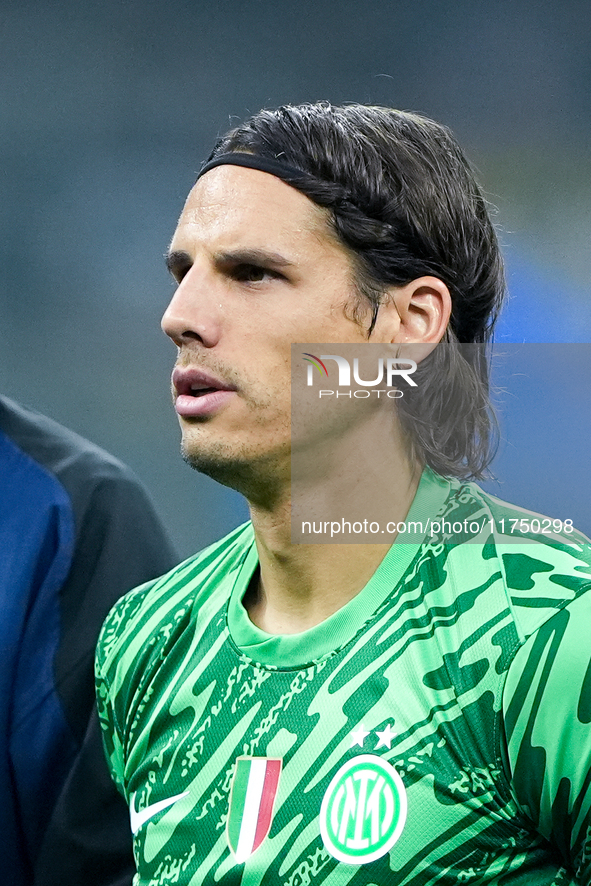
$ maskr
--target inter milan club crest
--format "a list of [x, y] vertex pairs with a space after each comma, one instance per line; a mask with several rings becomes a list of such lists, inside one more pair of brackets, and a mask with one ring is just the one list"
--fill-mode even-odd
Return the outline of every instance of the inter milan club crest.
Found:
[[338, 771], [329, 785], [323, 798], [320, 817], [320, 829], [325, 847], [331, 855], [341, 861], [351, 864], [362, 864], [374, 861], [388, 852], [401, 835], [406, 820], [407, 800], [403, 782], [395, 769], [378, 755], [362, 754], [347, 761]]
[[282, 759], [246, 756], [237, 758], [230, 796], [227, 829], [227, 841], [238, 862], [243, 862], [257, 850], [269, 832], [272, 821], [274, 804], [281, 771]]

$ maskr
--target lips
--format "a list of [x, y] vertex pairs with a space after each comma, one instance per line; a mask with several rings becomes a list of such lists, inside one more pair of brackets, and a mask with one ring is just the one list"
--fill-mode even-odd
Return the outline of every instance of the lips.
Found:
[[184, 417], [207, 417], [215, 413], [231, 399], [236, 394], [236, 387], [221, 380], [202, 370], [189, 368], [185, 369], [176, 367], [172, 375], [172, 384], [175, 395], [175, 409], [178, 415]]

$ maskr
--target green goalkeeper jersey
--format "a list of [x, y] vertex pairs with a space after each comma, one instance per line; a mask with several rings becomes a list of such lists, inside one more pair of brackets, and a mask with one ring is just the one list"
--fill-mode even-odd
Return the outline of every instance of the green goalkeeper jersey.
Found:
[[239, 886], [423, 886], [468, 883], [549, 886], [591, 882], [591, 593], [591, 549], [588, 541], [569, 528], [559, 534], [534, 515], [490, 497], [473, 484], [444, 479], [425, 470], [407, 520], [431, 525], [420, 545], [401, 533], [366, 586], [332, 617], [302, 634], [269, 636], [251, 623], [241, 601], [258, 566], [252, 526], [246, 525], [160, 579], [129, 593], [110, 613], [100, 638], [97, 663], [99, 708], [112, 775], [129, 803], [137, 869], [135, 886]]

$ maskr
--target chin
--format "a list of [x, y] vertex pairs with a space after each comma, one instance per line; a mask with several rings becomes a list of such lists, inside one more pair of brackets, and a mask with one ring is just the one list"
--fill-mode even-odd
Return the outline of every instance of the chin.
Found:
[[195, 451], [193, 447], [189, 447], [183, 444], [181, 448], [181, 453], [184, 461], [193, 469], [208, 476], [224, 485], [234, 487], [233, 478], [242, 473], [242, 464], [237, 458], [220, 452], [212, 453], [202, 451]]
[[[281, 466], [286, 460], [273, 454], [256, 455], [243, 449], [239, 452], [230, 452], [220, 445], [208, 452], [201, 448], [189, 446], [184, 441], [181, 448], [182, 458], [193, 469], [210, 477], [221, 484], [240, 492], [250, 501], [255, 501], [261, 496], [266, 499], [269, 492], [274, 489], [278, 478], [284, 473]], [[287, 460], [288, 467], [290, 461], [288, 453]]]

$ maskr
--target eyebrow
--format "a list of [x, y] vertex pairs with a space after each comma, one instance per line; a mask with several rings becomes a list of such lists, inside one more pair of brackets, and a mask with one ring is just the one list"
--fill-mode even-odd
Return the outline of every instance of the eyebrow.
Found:
[[293, 266], [295, 263], [279, 253], [271, 252], [263, 249], [251, 248], [245, 248], [217, 253], [215, 256], [216, 263], [221, 265], [228, 264], [257, 264], [267, 265], [280, 268]]
[[[251, 248], [226, 251], [215, 254], [215, 263], [219, 266], [244, 264], [263, 265], [275, 268], [293, 267], [294, 263], [281, 254], [261, 249]], [[172, 250], [165, 255], [167, 269], [173, 276], [191, 267], [193, 262], [189, 254], [182, 250]]]
[[165, 261], [167, 269], [173, 276], [178, 272], [191, 267], [192, 261], [188, 253], [180, 250], [174, 250], [165, 254]]

